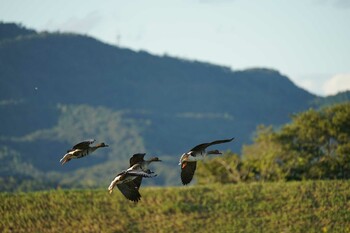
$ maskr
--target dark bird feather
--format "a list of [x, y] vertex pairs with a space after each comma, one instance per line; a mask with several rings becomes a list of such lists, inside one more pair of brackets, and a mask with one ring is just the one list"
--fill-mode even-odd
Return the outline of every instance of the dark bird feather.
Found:
[[191, 149], [191, 151], [200, 151], [204, 150], [208, 147], [212, 145], [225, 143], [230, 142], [235, 139], [233, 138], [230, 139], [218, 140], [208, 143], [203, 143], [198, 145]]
[[198, 162], [183, 162], [181, 169], [181, 180], [184, 185], [186, 185], [191, 182], [191, 179], [192, 181], [196, 169], [197, 163]]

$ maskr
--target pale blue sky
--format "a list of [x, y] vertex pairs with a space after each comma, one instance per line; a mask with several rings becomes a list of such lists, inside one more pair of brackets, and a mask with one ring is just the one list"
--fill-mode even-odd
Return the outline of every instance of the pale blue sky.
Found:
[[110, 0], [102, 1], [80, 0], [0, 0], [0, 20], [7, 22], [16, 22], [37, 30], [62, 31], [67, 31], [87, 34], [105, 42], [137, 50], [145, 50], [151, 53], [161, 55], [166, 54], [183, 58], [200, 60], [230, 67], [235, 70], [253, 67], [266, 67], [276, 69], [291, 78], [293, 82], [313, 93], [321, 95], [334, 93], [340, 90], [350, 90], [350, 0], [191, 0]]

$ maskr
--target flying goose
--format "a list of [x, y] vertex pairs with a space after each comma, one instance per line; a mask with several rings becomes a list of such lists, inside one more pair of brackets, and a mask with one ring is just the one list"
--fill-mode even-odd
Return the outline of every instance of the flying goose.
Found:
[[132, 166], [128, 169], [120, 173], [113, 179], [108, 188], [110, 194], [112, 193], [115, 186], [119, 187], [118, 188], [125, 197], [130, 200], [134, 202], [138, 202], [141, 198], [141, 196], [138, 190], [141, 183], [137, 184], [134, 181], [138, 178], [151, 178], [156, 176], [157, 175], [148, 170], [147, 172], [143, 171], [141, 166], [142, 165], [137, 163]]
[[68, 162], [72, 159], [75, 159], [84, 157], [89, 154], [93, 152], [99, 148], [106, 147], [108, 147], [109, 146], [104, 143], [103, 142], [95, 145], [96, 146], [89, 146], [92, 144], [97, 140], [93, 139], [89, 139], [91, 140], [86, 140], [79, 143], [73, 146], [71, 150], [70, 148], [65, 155], [64, 155], [60, 161], [62, 165], [63, 165]]
[[181, 165], [181, 180], [184, 186], [190, 183], [193, 178], [196, 168], [198, 159], [199, 160], [203, 160], [207, 155], [214, 154], [222, 154], [220, 151], [216, 150], [206, 151], [206, 148], [212, 145], [230, 142], [235, 139], [234, 138], [230, 138], [232, 139], [218, 140], [208, 143], [203, 143], [198, 145], [193, 148], [188, 152], [183, 154], [180, 159], [179, 165]]
[[[151, 172], [148, 168], [149, 164], [153, 162], [161, 162], [161, 160], [157, 157], [153, 157], [148, 160], [144, 160], [145, 153], [137, 153], [132, 156], [129, 161], [130, 163], [130, 167], [131, 167], [136, 164], [140, 164], [141, 168], [144, 172]], [[133, 182], [134, 182], [139, 189], [140, 186], [142, 181], [142, 177], [136, 177]]]

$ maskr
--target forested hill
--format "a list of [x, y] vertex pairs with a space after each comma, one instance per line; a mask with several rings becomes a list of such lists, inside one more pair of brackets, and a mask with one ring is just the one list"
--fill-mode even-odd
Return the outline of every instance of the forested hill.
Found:
[[14, 39], [19, 36], [26, 36], [32, 34], [37, 34], [35, 30], [28, 29], [24, 27], [14, 23], [4, 23], [0, 22], [0, 41], [3, 40], [10, 39]]
[[[119, 168], [126, 167], [128, 159], [131, 153], [143, 152], [165, 157], [164, 166], [172, 167], [180, 154], [199, 143], [222, 138], [237, 137], [233, 144], [217, 147], [224, 150], [230, 149], [238, 153], [242, 144], [249, 143], [256, 126], [260, 124], [268, 124], [279, 125], [287, 122], [291, 114], [304, 110], [315, 104], [316, 96], [296, 86], [285, 76], [275, 70], [261, 68], [237, 71], [221, 66], [166, 56], [156, 56], [143, 51], [135, 51], [106, 44], [90, 37], [74, 34], [38, 32], [12, 24], [0, 23], [0, 30], [0, 130], [1, 158], [19, 158], [9, 162], [23, 166], [30, 166], [40, 174], [55, 171], [54, 178], [64, 172], [71, 177], [75, 174], [83, 174], [87, 168], [93, 185], [95, 176], [103, 177]], [[112, 145], [108, 149], [102, 150], [90, 158], [72, 162], [63, 168], [57, 162], [67, 148], [86, 138], [94, 138]], [[174, 183], [176, 173], [169, 172], [164, 180], [158, 179], [158, 183]], [[0, 173], [7, 175], [12, 172], [5, 171]], [[106, 174], [99, 174], [101, 168]], [[35, 174], [26, 172], [24, 176]]]
[[[102, 106], [118, 110], [129, 110], [140, 117], [161, 119], [173, 119], [161, 128], [167, 127], [172, 138], [177, 138], [172, 131], [181, 128], [187, 132], [188, 127], [182, 128], [177, 121], [191, 125], [193, 120], [202, 122], [204, 128], [200, 131], [206, 136], [197, 139], [195, 134], [191, 136], [190, 144], [207, 139], [209, 134], [211, 138], [227, 136], [227, 132], [220, 134], [211, 134], [214, 129], [211, 125], [219, 124], [224, 121], [226, 126], [232, 124], [228, 132], [247, 140], [245, 127], [249, 127], [249, 131], [254, 130], [256, 123], [279, 124], [286, 122], [289, 114], [305, 109], [315, 96], [295, 86], [288, 78], [273, 70], [261, 69], [254, 69], [242, 71], [232, 71], [228, 68], [210, 64], [167, 57], [154, 56], [145, 52], [136, 52], [104, 44], [94, 39], [80, 35], [39, 33], [35, 35], [24, 36], [2, 43], [0, 48], [1, 70], [0, 100], [27, 103], [44, 106], [48, 105], [52, 106], [58, 103], [65, 104], [87, 104], [91, 106]], [[19, 133], [27, 133], [25, 125], [18, 130], [24, 131]], [[41, 116], [42, 120], [48, 120], [52, 117], [45, 118]], [[219, 127], [214, 131], [220, 131]], [[174, 149], [170, 147], [169, 152]]]

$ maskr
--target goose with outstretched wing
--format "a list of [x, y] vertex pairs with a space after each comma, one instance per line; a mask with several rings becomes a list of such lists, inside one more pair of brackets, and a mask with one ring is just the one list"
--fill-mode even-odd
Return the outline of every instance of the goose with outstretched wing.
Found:
[[[140, 164], [141, 168], [144, 172], [151, 172], [148, 168], [150, 163], [155, 162], [161, 162], [161, 160], [157, 157], [153, 157], [148, 160], [144, 160], [145, 153], [137, 153], [132, 156], [129, 161], [131, 167], [136, 164]], [[134, 179], [134, 182], [139, 189], [140, 186], [142, 181], [142, 177], [138, 177]]]
[[197, 165], [197, 161], [202, 160], [208, 155], [212, 155], [211, 154], [215, 155], [222, 154], [220, 151], [216, 150], [206, 151], [207, 147], [214, 145], [219, 144], [230, 142], [235, 139], [233, 138], [230, 139], [218, 140], [208, 143], [203, 143], [196, 146], [190, 150], [190, 151], [183, 154], [180, 159], [179, 165], [181, 165], [181, 180], [184, 186], [190, 183], [193, 178]]
[[117, 186], [121, 193], [129, 200], [134, 201], [132, 202], [137, 202], [141, 199], [141, 195], [139, 192], [139, 186], [141, 185], [134, 182], [137, 178], [151, 178], [156, 176], [157, 175], [150, 171], [145, 172], [142, 169], [141, 165], [137, 163], [132, 166], [128, 169], [120, 173], [113, 179], [108, 188], [110, 194], [112, 193], [115, 186]]
[[89, 154], [93, 152], [99, 148], [106, 147], [108, 147], [109, 146], [104, 143], [103, 142], [95, 145], [96, 146], [90, 146], [97, 140], [91, 139], [90, 140], [86, 140], [79, 143], [73, 146], [71, 150], [70, 148], [65, 155], [64, 155], [60, 161], [62, 165], [68, 162], [72, 159], [76, 159], [84, 157]]

